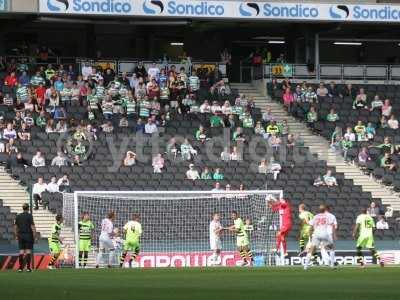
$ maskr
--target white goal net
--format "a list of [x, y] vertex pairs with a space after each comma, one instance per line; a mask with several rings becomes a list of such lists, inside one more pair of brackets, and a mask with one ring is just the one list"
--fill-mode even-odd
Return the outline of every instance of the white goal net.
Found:
[[[196, 192], [192, 191], [140, 192], [95, 192], [85, 191], [72, 194], [64, 194], [63, 207], [64, 225], [74, 229], [75, 237], [75, 258], [78, 257], [79, 245], [78, 223], [84, 211], [90, 214], [90, 218], [95, 227], [92, 242], [92, 249], [89, 254], [88, 267], [94, 266], [97, 253], [102, 219], [111, 211], [115, 212], [114, 228], [118, 228], [121, 233], [121, 238], [124, 238], [122, 230], [125, 223], [132, 219], [132, 214], [139, 214], [143, 232], [140, 243], [140, 251], [137, 267], [186, 267], [209, 266], [211, 258], [209, 225], [214, 213], [220, 213], [222, 226], [226, 228], [233, 224], [231, 213], [236, 210], [244, 222], [248, 222], [246, 228], [248, 232], [255, 265], [271, 265], [276, 264], [276, 259], [272, 252], [275, 247], [275, 236], [279, 226], [279, 215], [271, 211], [267, 202], [272, 199], [278, 199], [283, 196], [282, 191], [262, 191]], [[221, 258], [221, 266], [235, 266], [240, 264], [241, 259], [236, 247], [236, 237], [232, 232], [224, 231], [221, 236], [222, 247]], [[118, 265], [121, 252], [116, 242], [117, 249], [111, 253], [113, 265]], [[79, 267], [77, 258], [74, 266]]]

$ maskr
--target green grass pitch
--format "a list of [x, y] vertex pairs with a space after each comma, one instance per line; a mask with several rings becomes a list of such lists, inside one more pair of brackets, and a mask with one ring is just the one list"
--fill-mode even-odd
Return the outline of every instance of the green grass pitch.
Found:
[[26, 273], [20, 274], [13, 272], [0, 272], [0, 299], [9, 300], [21, 300], [25, 299], [36, 300], [62, 300], [66, 299], [77, 300], [110, 300], [129, 299], [136, 300], [140, 299], [209, 300], [234, 300], [239, 299], [243, 300], [262, 299], [280, 300], [303, 299], [310, 300], [315, 299], [322, 300], [341, 299], [339, 300], [400, 299], [400, 268], [390, 267], [381, 269], [374, 267], [363, 269], [352, 267], [343, 267], [336, 270], [325, 268], [314, 268], [304, 272], [301, 268], [260, 268], [248, 269], [240, 268], [178, 269], [146, 269], [76, 270], [70, 269], [46, 271], [37, 271], [31, 274]]

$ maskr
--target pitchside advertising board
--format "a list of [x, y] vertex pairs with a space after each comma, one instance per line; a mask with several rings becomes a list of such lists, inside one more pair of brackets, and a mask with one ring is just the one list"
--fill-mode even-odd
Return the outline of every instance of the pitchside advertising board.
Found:
[[[144, 268], [171, 268], [194, 267], [204, 267], [211, 266], [211, 252], [174, 252], [166, 253], [162, 252], [156, 253], [144, 253], [139, 256], [139, 267]], [[233, 251], [226, 251], [221, 253], [221, 266], [232, 267], [239, 266], [242, 261], [238, 253]], [[339, 265], [357, 265], [357, 257], [355, 251], [336, 251], [336, 260]], [[0, 255], [0, 270], [12, 269], [17, 270], [19, 267], [18, 260], [18, 256]], [[400, 264], [400, 251], [388, 251], [379, 252], [382, 260], [387, 264]], [[296, 252], [290, 252], [285, 261], [285, 265], [292, 266], [300, 266], [304, 264], [305, 260], [305, 256], [299, 257]], [[35, 256], [35, 268], [40, 269], [46, 269], [50, 259], [50, 255], [44, 254], [39, 254]], [[58, 261], [61, 267], [74, 267], [74, 259], [73, 255], [69, 255], [63, 254]], [[266, 257], [259, 255], [255, 255], [255, 267], [266, 267]], [[372, 257], [365, 251], [365, 263], [372, 264]], [[278, 256], [275, 261], [279, 260]]]
[[52, 14], [103, 15], [109, 15], [151, 17], [196, 18], [207, 19], [221, 19], [282, 20], [348, 22], [400, 22], [400, 6], [392, 5], [373, 5], [325, 3], [299, 3], [265, 2], [221, 1], [166, 0], [39, 0], [40, 5], [39, 9], [40, 13]]

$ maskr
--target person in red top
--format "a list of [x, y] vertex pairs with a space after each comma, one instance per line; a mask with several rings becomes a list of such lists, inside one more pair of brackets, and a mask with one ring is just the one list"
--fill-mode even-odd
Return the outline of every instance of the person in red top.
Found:
[[269, 201], [269, 205], [273, 212], [279, 212], [280, 218], [280, 229], [276, 236], [276, 245], [277, 251], [281, 251], [281, 247], [282, 245], [284, 255], [287, 256], [287, 243], [286, 239], [289, 233], [292, 228], [292, 215], [291, 206], [289, 202], [282, 198], [277, 201]]
[[15, 74], [15, 72], [11, 72], [8, 76], [6, 76], [4, 81], [5, 85], [9, 87], [10, 88], [15, 88], [18, 82], [17, 78]]
[[44, 107], [45, 105], [45, 97], [46, 89], [43, 85], [43, 83], [41, 83], [40, 82], [39, 87], [36, 88], [35, 91], [37, 102], [40, 107]]

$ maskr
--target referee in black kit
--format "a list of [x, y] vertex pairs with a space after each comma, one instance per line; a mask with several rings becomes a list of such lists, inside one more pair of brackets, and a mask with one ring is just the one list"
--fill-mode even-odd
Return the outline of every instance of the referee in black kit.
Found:
[[26, 269], [28, 273], [32, 271], [31, 263], [32, 259], [32, 255], [33, 245], [35, 241], [36, 235], [36, 229], [34, 223], [33, 218], [29, 211], [29, 205], [24, 203], [23, 207], [23, 212], [17, 215], [15, 221], [14, 227], [15, 237], [18, 241], [19, 251], [19, 267], [18, 272], [23, 272], [24, 268], [24, 263], [26, 259]]

